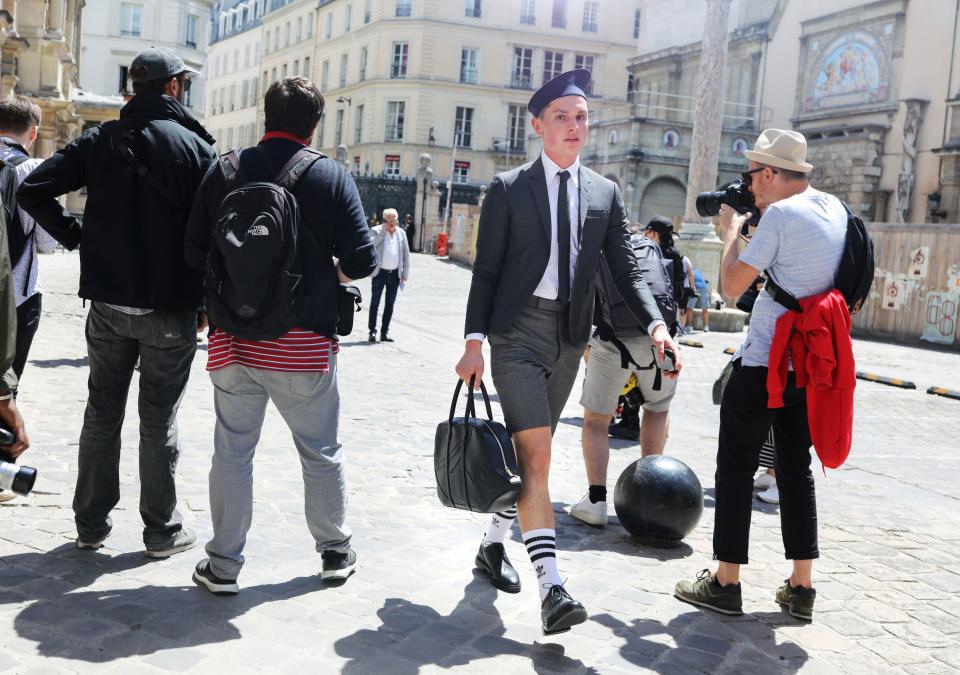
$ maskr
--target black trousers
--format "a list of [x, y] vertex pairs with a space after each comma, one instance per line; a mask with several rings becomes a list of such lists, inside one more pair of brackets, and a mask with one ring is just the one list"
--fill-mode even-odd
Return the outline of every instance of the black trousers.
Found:
[[761, 448], [772, 425], [776, 449], [774, 466], [780, 497], [781, 528], [786, 559], [818, 559], [817, 517], [814, 479], [811, 470], [811, 443], [808, 424], [805, 391], [796, 387], [793, 372], [789, 376], [784, 395], [784, 408], [768, 409], [766, 385], [767, 368], [737, 366], [732, 374], [725, 390], [721, 406], [716, 478], [716, 499], [713, 547], [715, 559], [730, 563], [747, 564], [751, 510], [753, 477], [758, 467]]
[[368, 325], [369, 331], [372, 333], [376, 331], [377, 318], [380, 302], [384, 289], [386, 289], [386, 299], [381, 324], [381, 336], [388, 333], [400, 281], [399, 271], [396, 269], [391, 271], [381, 270], [372, 279], [372, 287]]
[[12, 367], [19, 380], [22, 376], [32, 343], [38, 328], [41, 314], [42, 294], [37, 292], [17, 307], [17, 323], [15, 356]]

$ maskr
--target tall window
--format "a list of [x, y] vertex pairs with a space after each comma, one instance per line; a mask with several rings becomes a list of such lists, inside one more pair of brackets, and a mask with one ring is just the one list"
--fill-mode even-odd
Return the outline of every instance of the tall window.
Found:
[[293, 67], [292, 72], [293, 76], [299, 76], [300, 74], [300, 63], [299, 59], [295, 59], [293, 63]]
[[326, 113], [321, 113], [320, 119], [318, 123], [317, 132], [317, 149], [322, 149], [324, 146], [325, 115]]
[[240, 105], [241, 108], [245, 108], [248, 104], [250, 83], [246, 78], [242, 83]]
[[597, 32], [598, 28], [597, 22], [598, 20], [599, 2], [595, 0], [587, 0], [584, 4], [584, 9], [582, 27], [583, 32]]
[[291, 22], [287, 21], [285, 25], [284, 36], [284, 47], [291, 45]]
[[371, 20], [372, 10], [372, 0], [365, 0], [364, 7], [364, 24], [368, 24]]
[[339, 108], [336, 112], [335, 133], [334, 145], [339, 146], [342, 142], [342, 136], [344, 116], [344, 110]]
[[[588, 55], [577, 54], [575, 58], [575, 69], [585, 69], [593, 72], [594, 66], [594, 56]], [[592, 78], [588, 85], [585, 93], [592, 96], [593, 81]]]
[[385, 140], [395, 142], [402, 142], [404, 134], [405, 101], [389, 101], [387, 105]]
[[395, 16], [400, 17], [407, 17], [411, 16], [412, 8], [412, 0], [396, 0], [395, 12]]
[[634, 17], [634, 21], [633, 38], [639, 38], [641, 21], [641, 10], [636, 8]]
[[275, 26], [273, 33], [273, 43], [272, 50], [275, 51], [279, 48], [280, 30], [279, 26]]
[[532, 88], [532, 48], [515, 47], [513, 57], [511, 86], [515, 88]]
[[251, 45], [246, 45], [244, 55], [244, 66], [245, 68], [250, 66], [251, 49]]
[[311, 58], [312, 57], [308, 56], [304, 58], [303, 72], [303, 76], [309, 79], [312, 77], [312, 74], [310, 66], [311, 64]]
[[138, 4], [126, 3], [121, 3], [121, 35], [128, 36], [141, 36], [142, 6]]
[[197, 47], [197, 16], [190, 14], [192, 15], [187, 15], [185, 31], [185, 41], [186, 46], [193, 47]]
[[269, 76], [267, 71], [265, 70], [262, 75], [262, 90], [265, 91], [267, 90], [269, 82], [268, 78]]
[[233, 112], [236, 108], [236, 84], [234, 83], [230, 85], [229, 93], [228, 110]]
[[348, 54], [345, 53], [341, 55], [340, 67], [340, 71], [339, 86], [342, 88], [346, 86], [347, 76]]
[[472, 147], [472, 130], [474, 109], [472, 108], [458, 106], [456, 109], [455, 126], [455, 134], [457, 138], [457, 142], [459, 146], [468, 148]]
[[478, 50], [473, 48], [461, 48], [460, 81], [462, 83], [476, 84], [478, 80]]
[[545, 51], [543, 75], [543, 82], [544, 84], [555, 77], [559, 75], [563, 72], [563, 53], [558, 51]]
[[329, 73], [329, 61], [325, 60], [322, 64], [321, 75], [321, 84], [320, 88], [321, 92], [326, 91], [328, 87]]
[[510, 104], [508, 112], [508, 121], [507, 123], [509, 148], [511, 152], [525, 152], [525, 146], [526, 111], [524, 106], [520, 105]]
[[331, 39], [332, 33], [332, 24], [333, 16], [332, 11], [325, 16], [325, 39]]
[[306, 33], [305, 37], [308, 39], [312, 38], [315, 18], [315, 14], [311, 11], [308, 15], [307, 19], [306, 28]]
[[566, 14], [567, 4], [566, 0], [554, 0], [552, 18], [552, 26], [556, 28], [566, 28], [567, 24]]
[[521, 11], [520, 20], [521, 24], [535, 25], [536, 21], [536, 0], [522, 0], [521, 5]]
[[365, 46], [360, 49], [359, 66], [359, 81], [363, 82], [366, 78], [366, 73], [368, 57], [368, 48]]
[[296, 41], [298, 42], [302, 40], [303, 21], [302, 17], [298, 17], [296, 21]]
[[457, 183], [468, 183], [469, 177], [470, 162], [457, 160], [454, 165], [454, 173], [452, 178], [452, 182]]
[[357, 145], [361, 144], [362, 138], [364, 107], [362, 104], [357, 106], [355, 116], [354, 144]]
[[239, 68], [239, 48], [234, 50], [233, 57], [233, 72], [237, 71]]
[[478, 18], [482, 17], [482, 0], [465, 0], [465, 16], [469, 17]]
[[352, 10], [352, 4], [348, 3], [345, 7], [345, 13], [344, 22], [345, 32], [350, 32], [351, 28]]
[[391, 72], [390, 77], [396, 79], [401, 78], [405, 78], [407, 74], [407, 70], [409, 46], [409, 42], [393, 42], [392, 53]]
[[400, 177], [400, 155], [385, 155], [384, 171], [383, 173], [385, 177], [396, 178]]

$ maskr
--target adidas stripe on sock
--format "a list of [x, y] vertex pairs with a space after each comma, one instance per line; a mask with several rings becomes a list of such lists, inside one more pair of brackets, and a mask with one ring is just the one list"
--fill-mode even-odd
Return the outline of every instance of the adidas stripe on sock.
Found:
[[483, 539], [483, 545], [485, 546], [496, 543], [502, 543], [509, 532], [517, 516], [517, 510], [515, 506], [501, 512], [495, 513], [492, 517], [489, 525]]
[[538, 581], [538, 591], [542, 602], [550, 588], [554, 585], [563, 585], [557, 568], [556, 553], [556, 537], [554, 529], [542, 528], [521, 533]]

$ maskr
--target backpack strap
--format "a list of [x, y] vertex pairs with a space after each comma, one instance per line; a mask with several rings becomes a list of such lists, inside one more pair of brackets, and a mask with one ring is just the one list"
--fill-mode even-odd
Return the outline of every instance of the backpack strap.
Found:
[[798, 312], [802, 311], [799, 301], [791, 294], [774, 281], [765, 269], [767, 279], [764, 286], [765, 291], [779, 304], [789, 310]]
[[232, 151], [221, 156], [218, 161], [218, 164], [224, 179], [228, 191], [232, 190], [235, 184], [242, 184], [245, 180], [240, 168], [239, 157], [237, 151]]
[[133, 152], [130, 146], [132, 139], [142, 130], [125, 125], [120, 121], [104, 123], [101, 128], [107, 137], [111, 150], [140, 177], [147, 181], [162, 197], [178, 208], [182, 208], [181, 201], [165, 186], [153, 176], [148, 167], [139, 160]]
[[640, 366], [634, 359], [624, 343], [615, 335], [612, 328], [605, 322], [601, 321], [597, 326], [596, 336], [601, 340], [610, 342], [616, 347], [620, 354], [621, 360], [621, 369], [627, 369], [629, 364], [633, 364], [637, 370], [645, 370], [656, 369], [655, 377], [653, 387], [654, 391], [660, 391], [662, 386], [662, 374], [660, 368], [658, 368], [654, 359], [648, 366]]
[[275, 180], [277, 184], [286, 189], [291, 191], [296, 184], [311, 167], [315, 162], [326, 157], [324, 154], [310, 148], [304, 147], [293, 155], [279, 172]]

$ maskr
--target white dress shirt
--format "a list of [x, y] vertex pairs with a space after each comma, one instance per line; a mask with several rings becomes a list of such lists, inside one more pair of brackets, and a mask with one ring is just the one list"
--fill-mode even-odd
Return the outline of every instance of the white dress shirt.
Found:
[[383, 256], [380, 267], [381, 270], [392, 271], [397, 270], [400, 264], [400, 237], [397, 231], [391, 233], [384, 228], [384, 243]]

